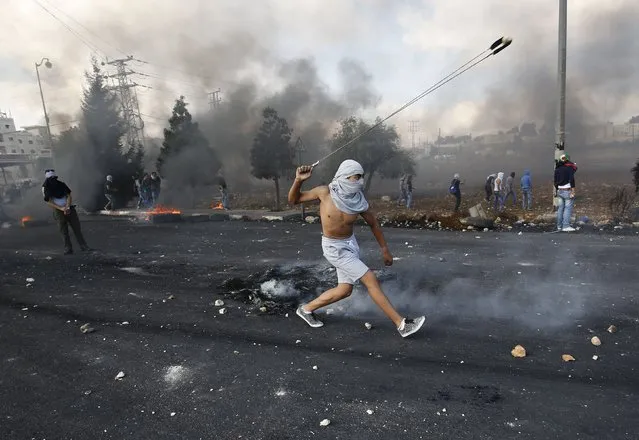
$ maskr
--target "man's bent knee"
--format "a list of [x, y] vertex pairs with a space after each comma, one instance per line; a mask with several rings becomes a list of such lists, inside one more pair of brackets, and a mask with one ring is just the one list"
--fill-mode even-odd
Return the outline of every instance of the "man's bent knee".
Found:
[[339, 283], [337, 287], [338, 287], [339, 291], [338, 295], [342, 298], [345, 298], [350, 296], [353, 290], [353, 284]]

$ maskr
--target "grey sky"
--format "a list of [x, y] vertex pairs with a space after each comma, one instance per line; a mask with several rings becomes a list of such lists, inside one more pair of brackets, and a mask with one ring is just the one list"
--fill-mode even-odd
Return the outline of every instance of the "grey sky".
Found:
[[[77, 32], [95, 51], [98, 57], [122, 57], [122, 51], [152, 64], [131, 64], [132, 69], [152, 75], [135, 79], [154, 88], [140, 91], [142, 113], [165, 119], [176, 96], [184, 93], [195, 111], [207, 108], [206, 92], [220, 88], [226, 97], [243, 78], [254, 78], [264, 95], [285, 86], [277, 71], [281, 61], [297, 58], [313, 58], [325, 87], [338, 96], [342, 91], [340, 61], [345, 58], [360, 62], [371, 77], [371, 86], [380, 98], [376, 109], [362, 116], [384, 115], [505, 34], [514, 38], [511, 48], [448, 85], [393, 120], [404, 133], [411, 118], [422, 121], [423, 137], [433, 136], [439, 126], [447, 132], [487, 131], [530, 119], [543, 119], [539, 106], [527, 103], [540, 95], [551, 102], [554, 84], [538, 78], [554, 78], [556, 66], [557, 1], [551, 0], [308, 0], [162, 0], [38, 0]], [[45, 94], [54, 123], [75, 118], [79, 108], [83, 71], [88, 67], [92, 51], [32, 0], [2, 0], [4, 32], [0, 35], [0, 110], [10, 110], [20, 126], [43, 122], [33, 64], [46, 55], [54, 64], [54, 69], [41, 72]], [[591, 107], [596, 118], [622, 121], [639, 112], [639, 89], [629, 86], [638, 69], [637, 38], [624, 34], [635, 29], [622, 18], [639, 16], [639, 2], [627, 0], [570, 0], [569, 5], [569, 80], [573, 80], [572, 92]], [[164, 121], [146, 117], [149, 133], [158, 134]], [[69, 16], [97, 35], [99, 39], [72, 20]]]

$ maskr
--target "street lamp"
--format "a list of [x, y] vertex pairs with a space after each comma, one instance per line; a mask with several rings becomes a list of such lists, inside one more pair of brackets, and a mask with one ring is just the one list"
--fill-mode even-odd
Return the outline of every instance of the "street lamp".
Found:
[[50, 150], [52, 147], [52, 139], [47, 111], [43, 94], [39, 72], [39, 68], [44, 64], [45, 67], [49, 69], [52, 68], [52, 64], [49, 59], [45, 57], [39, 63], [35, 63], [35, 66], [37, 77], [40, 94], [45, 118], [46, 125], [48, 138], [49, 148]]

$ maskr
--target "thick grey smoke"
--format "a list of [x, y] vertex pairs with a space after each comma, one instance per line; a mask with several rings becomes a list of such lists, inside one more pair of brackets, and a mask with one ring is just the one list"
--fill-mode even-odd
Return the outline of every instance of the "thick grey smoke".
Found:
[[309, 162], [320, 156], [330, 135], [340, 119], [346, 117], [359, 110], [369, 108], [378, 101], [378, 95], [372, 90], [371, 77], [360, 64], [353, 60], [343, 60], [339, 65], [342, 87], [340, 91], [333, 91], [321, 79], [312, 58], [281, 61], [276, 71], [278, 81], [285, 85], [273, 94], [259, 94], [259, 85], [248, 79], [229, 91], [220, 107], [209, 112], [201, 111], [194, 116], [198, 121], [222, 161], [225, 179], [237, 189], [247, 189], [251, 183], [249, 154], [253, 139], [261, 123], [261, 112], [266, 106], [270, 106], [286, 119], [293, 130], [293, 140], [301, 138], [307, 150], [303, 152], [302, 161]]

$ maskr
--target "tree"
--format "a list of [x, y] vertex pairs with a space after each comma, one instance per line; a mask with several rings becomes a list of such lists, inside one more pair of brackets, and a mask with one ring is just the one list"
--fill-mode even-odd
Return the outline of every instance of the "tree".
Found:
[[639, 123], [639, 115], [637, 115], [632, 117], [631, 117], [629, 121], [630, 124], [637, 123]]
[[132, 176], [141, 172], [143, 153], [142, 146], [123, 146], [121, 141], [125, 132], [116, 96], [108, 89], [96, 59], [93, 58], [91, 71], [85, 73], [86, 82], [81, 105], [82, 114], [79, 125], [62, 133], [54, 150], [55, 157], [63, 179], [67, 180], [79, 195], [79, 200], [87, 210], [94, 211], [101, 208], [105, 202], [103, 188], [106, 175], [113, 175], [114, 184], [118, 191], [118, 203], [127, 203], [133, 196]]
[[215, 175], [222, 166], [217, 155], [213, 149], [188, 110], [188, 104], [182, 95], [175, 102], [169, 122], [169, 128], [164, 129], [164, 140], [156, 164], [158, 172], [170, 182], [165, 195], [165, 200], [175, 204], [189, 204], [193, 206], [199, 201], [198, 197], [211, 193], [210, 186], [215, 184]]
[[[334, 172], [342, 161], [350, 158], [358, 161], [363, 166], [366, 176], [365, 192], [369, 190], [374, 176], [378, 173], [384, 178], [396, 178], [405, 173], [413, 173], [415, 164], [410, 154], [400, 148], [400, 139], [394, 126], [388, 126], [381, 124], [346, 148], [331, 156], [329, 163], [325, 168], [326, 172], [325, 178], [330, 181]], [[340, 127], [333, 137], [331, 144], [331, 151], [335, 151], [355, 137], [371, 128], [371, 126], [363, 120], [352, 117], [341, 121]], [[376, 123], [380, 122], [378, 117]]]
[[290, 143], [292, 132], [284, 118], [279, 117], [277, 111], [267, 106], [262, 112], [263, 122], [254, 139], [250, 153], [252, 169], [252, 175], [259, 179], [264, 179], [273, 180], [275, 187], [275, 194], [276, 210], [280, 210], [280, 193], [279, 182], [281, 177], [285, 176], [294, 168], [293, 159], [294, 152]]
[[633, 181], [635, 185], [635, 190], [638, 194], [639, 192], [639, 158], [634, 166], [631, 171], [633, 175]]

